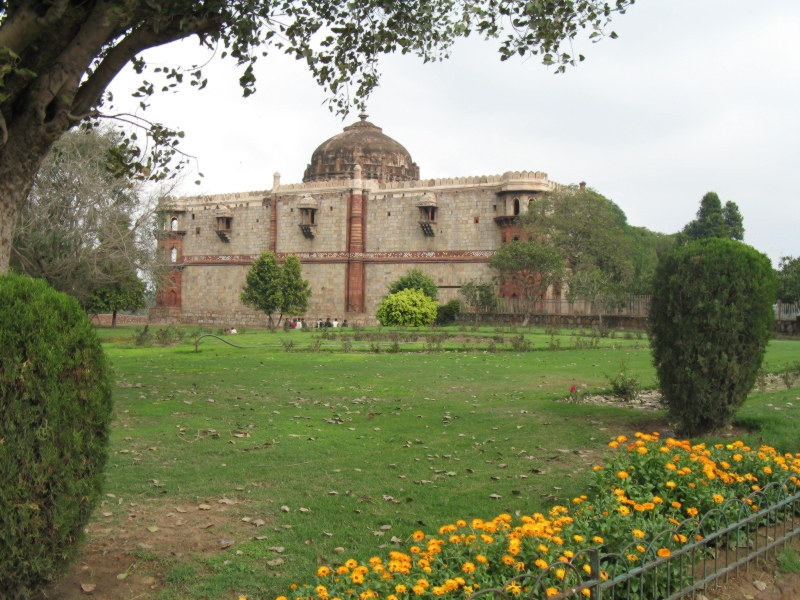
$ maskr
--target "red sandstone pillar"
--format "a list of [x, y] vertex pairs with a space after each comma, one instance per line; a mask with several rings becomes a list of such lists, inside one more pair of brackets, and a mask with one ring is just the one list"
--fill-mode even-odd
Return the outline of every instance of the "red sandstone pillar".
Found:
[[347, 312], [364, 313], [365, 272], [363, 259], [360, 255], [365, 251], [365, 237], [364, 233], [365, 217], [365, 194], [361, 187], [361, 166], [356, 164], [353, 177], [353, 187], [349, 195], [348, 245], [349, 256], [346, 273], [346, 306]]
[[276, 172], [274, 176], [273, 186], [270, 204], [270, 230], [269, 251], [275, 253], [277, 250], [278, 210], [277, 201], [277, 193], [280, 182], [280, 174]]

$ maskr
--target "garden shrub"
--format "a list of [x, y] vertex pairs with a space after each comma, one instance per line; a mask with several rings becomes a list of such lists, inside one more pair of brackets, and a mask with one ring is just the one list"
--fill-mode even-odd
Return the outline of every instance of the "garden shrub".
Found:
[[423, 326], [431, 324], [436, 319], [438, 303], [430, 298], [419, 289], [406, 289], [399, 292], [386, 296], [377, 307], [376, 316], [381, 324], [387, 326]]
[[754, 384], [772, 332], [774, 320], [772, 304], [778, 284], [768, 257], [740, 242], [715, 238], [701, 240], [678, 248], [660, 259], [655, 273], [649, 321], [653, 359], [664, 400], [682, 433], [695, 434], [707, 432], [729, 424]]
[[0, 597], [26, 598], [55, 582], [75, 557], [86, 526], [100, 496], [107, 451], [112, 403], [107, 363], [93, 327], [75, 299], [54, 290], [45, 282], [16, 275], [0, 275], [0, 464]]
[[437, 310], [437, 314], [435, 322], [440, 325], [448, 324], [454, 322], [460, 312], [460, 300], [454, 299], [444, 304], [440, 304]]
[[633, 374], [629, 374], [626, 361], [623, 359], [620, 364], [619, 373], [613, 376], [605, 375], [608, 377], [611, 390], [613, 395], [618, 396], [627, 401], [633, 401], [639, 396], [640, 383], [637, 377]]

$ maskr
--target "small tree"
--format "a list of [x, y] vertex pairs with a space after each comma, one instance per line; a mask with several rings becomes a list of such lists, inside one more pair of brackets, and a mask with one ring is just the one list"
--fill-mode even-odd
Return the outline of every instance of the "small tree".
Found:
[[281, 308], [284, 302], [282, 288], [283, 281], [282, 270], [272, 252], [265, 252], [260, 255], [252, 265], [246, 276], [246, 284], [240, 296], [242, 303], [268, 315], [269, 323], [273, 325], [272, 315]]
[[438, 287], [435, 281], [429, 276], [424, 273], [421, 269], [416, 268], [409, 271], [404, 275], [389, 285], [389, 293], [394, 294], [406, 289], [421, 289], [425, 295], [434, 300], [437, 300]]
[[785, 256], [781, 257], [777, 274], [779, 285], [777, 296], [778, 301], [791, 304], [800, 302], [800, 257]]
[[438, 303], [418, 289], [406, 289], [399, 292], [386, 296], [377, 307], [376, 316], [381, 324], [387, 326], [423, 326], [431, 324], [436, 319]]
[[696, 435], [727, 425], [754, 385], [774, 323], [772, 305], [778, 285], [768, 257], [745, 244], [725, 239], [705, 239], [682, 246], [662, 257], [656, 271], [649, 321], [654, 364], [663, 395], [673, 417], [678, 420], [680, 435]]
[[515, 240], [509, 243], [502, 244], [489, 261], [489, 266], [499, 271], [500, 277], [504, 282], [522, 295], [526, 300], [524, 325], [528, 324], [536, 301], [544, 297], [550, 285], [560, 283], [564, 277], [563, 259], [559, 251], [553, 248], [542, 245], [535, 240], [522, 241]]
[[460, 294], [464, 297], [466, 304], [475, 310], [475, 323], [478, 324], [481, 311], [491, 310], [497, 304], [497, 297], [494, 285], [479, 279], [473, 279], [462, 284]]
[[133, 271], [125, 279], [93, 289], [90, 293], [85, 305], [85, 310], [91, 314], [110, 311], [112, 315], [112, 328], [116, 327], [117, 311], [122, 310], [131, 311], [146, 308], [145, 297], [146, 286]]
[[282, 300], [279, 307], [281, 315], [279, 316], [278, 326], [283, 315], [290, 315], [297, 316], [304, 315], [308, 307], [308, 301], [311, 295], [311, 290], [308, 281], [302, 279], [301, 264], [299, 259], [295, 256], [289, 256], [286, 257], [282, 270], [282, 280], [281, 284]]
[[567, 297], [571, 301], [581, 299], [592, 303], [598, 314], [600, 328], [603, 328], [602, 317], [603, 312], [617, 307], [622, 303], [625, 296], [625, 291], [621, 285], [615, 281], [613, 275], [598, 269], [579, 272], [570, 279], [569, 290]]

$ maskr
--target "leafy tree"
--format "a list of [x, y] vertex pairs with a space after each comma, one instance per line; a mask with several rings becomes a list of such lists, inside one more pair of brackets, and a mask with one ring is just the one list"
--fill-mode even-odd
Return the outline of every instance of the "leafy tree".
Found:
[[141, 272], [146, 279], [154, 283], [161, 280], [165, 265], [163, 255], [155, 250], [154, 235], [157, 202], [169, 189], [160, 187], [151, 193], [145, 193], [142, 184], [126, 177], [116, 177], [107, 170], [107, 154], [119, 141], [119, 135], [106, 128], [87, 132], [71, 131], [58, 140], [37, 174], [33, 188], [24, 204], [12, 244], [11, 266], [17, 271], [34, 278], [43, 278], [57, 290], [74, 296], [82, 303], [86, 303], [89, 294], [95, 289], [124, 285], [132, 272]]
[[406, 289], [420, 289], [430, 298], [436, 300], [438, 293], [438, 287], [433, 278], [425, 274], [421, 269], [416, 268], [409, 271], [404, 275], [389, 285], [389, 293], [393, 294]]
[[283, 315], [290, 315], [297, 316], [304, 315], [308, 307], [308, 301], [311, 295], [311, 290], [308, 281], [302, 279], [301, 266], [300, 260], [295, 256], [290, 255], [286, 257], [281, 273], [282, 277], [281, 290], [282, 299], [279, 307], [280, 313], [278, 325]]
[[800, 302], [800, 257], [785, 256], [780, 259], [777, 275], [779, 286], [777, 294], [777, 300], [783, 302], [791, 304]]
[[730, 239], [740, 241], [744, 238], [743, 220], [737, 205], [730, 201], [725, 204], [724, 209], [718, 195], [714, 192], [708, 192], [702, 198], [696, 219], [687, 224], [681, 233], [681, 242], [683, 243], [710, 238]]
[[[316, 81], [331, 93], [331, 107], [345, 112], [353, 96], [359, 106], [379, 82], [378, 57], [397, 51], [416, 54], [426, 61], [446, 58], [455, 39], [476, 32], [488, 38], [503, 37], [499, 49], [503, 60], [515, 55], [540, 54], [545, 65], [554, 65], [559, 73], [585, 57], [571, 55], [571, 44], [580, 31], [588, 29], [595, 40], [602, 36], [613, 14], [623, 12], [634, 0], [600, 1], [551, 0], [546, 3], [532, 3], [527, 0], [413, 0], [389, 3], [383, 0], [211, 0], [166, 0], [145, 2], [141, 0], [22, 0], [0, 3], [0, 83], [3, 91], [0, 112], [0, 274], [8, 270], [10, 244], [17, 218], [38, 169], [52, 144], [67, 131], [81, 122], [96, 123], [96, 119], [115, 118], [141, 126], [151, 138], [150, 150], [144, 153], [131, 134], [113, 153], [116, 170], [154, 179], [170, 176], [181, 164], [170, 168], [181, 132], [133, 115], [113, 115], [108, 85], [130, 62], [140, 74], [149, 69], [142, 54], [149, 49], [194, 36], [223, 57], [231, 57], [242, 70], [239, 80], [245, 97], [255, 92], [254, 62], [272, 48], [304, 60]], [[170, 91], [185, 81], [201, 90], [207, 84], [201, 68], [164, 68], [160, 65], [147, 75], [137, 93], [144, 109], [155, 90]]]
[[544, 239], [549, 238], [551, 244], [561, 252], [569, 269], [574, 273], [591, 268], [599, 268], [613, 272], [621, 278], [628, 267], [625, 261], [623, 238], [627, 218], [618, 206], [591, 188], [580, 189], [576, 186], [568, 186], [543, 195], [531, 201], [528, 213], [521, 220], [534, 238]]
[[282, 270], [272, 252], [264, 252], [254, 262], [246, 275], [246, 284], [240, 297], [242, 303], [268, 315], [269, 323], [273, 324], [273, 313], [281, 309], [284, 300], [282, 290]]
[[570, 280], [569, 285], [568, 299], [572, 301], [576, 299], [582, 299], [593, 303], [594, 309], [598, 312], [599, 326], [603, 328], [602, 313], [621, 305], [626, 295], [625, 289], [607, 272], [597, 269], [586, 271], [582, 271], [573, 276]]
[[85, 305], [86, 313], [95, 314], [111, 311], [112, 315], [112, 328], [116, 326], [117, 312], [121, 310], [131, 311], [146, 308], [145, 300], [146, 284], [137, 276], [135, 272], [131, 272], [127, 278], [93, 289], [90, 293]]
[[387, 326], [424, 326], [433, 323], [437, 316], [438, 302], [430, 298], [419, 289], [408, 288], [386, 296], [379, 304], [376, 310], [376, 317], [381, 324]]
[[778, 285], [769, 258], [741, 242], [717, 238], [709, 238], [687, 244], [662, 257], [657, 268], [649, 317], [653, 361], [664, 399], [673, 417], [679, 422], [681, 436], [702, 434], [728, 424], [754, 385], [774, 325], [773, 302]]
[[464, 298], [468, 306], [474, 309], [475, 313], [475, 323], [478, 324], [481, 311], [487, 311], [492, 309], [496, 306], [497, 298], [495, 287], [492, 283], [486, 282], [480, 279], [474, 279], [466, 282], [462, 285], [459, 292]]
[[499, 271], [499, 278], [507, 285], [521, 294], [526, 300], [524, 325], [528, 324], [536, 301], [542, 299], [550, 286], [560, 284], [564, 278], [564, 260], [560, 252], [554, 248], [542, 245], [535, 238], [527, 241], [516, 240], [502, 244], [490, 259], [489, 266]]
[[458, 299], [454, 299], [444, 304], [439, 304], [437, 312], [437, 317], [435, 322], [440, 325], [445, 325], [456, 320], [461, 308], [461, 304]]

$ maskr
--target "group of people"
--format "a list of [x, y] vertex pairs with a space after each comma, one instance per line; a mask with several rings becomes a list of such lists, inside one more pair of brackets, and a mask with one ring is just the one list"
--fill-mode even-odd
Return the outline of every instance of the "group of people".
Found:
[[[331, 327], [335, 328], [342, 327], [350, 327], [346, 318], [341, 324], [336, 317], [332, 322], [328, 316], [324, 322], [321, 318], [316, 321], [316, 328], [324, 328]], [[284, 330], [295, 329], [300, 329], [310, 327], [306, 323], [304, 318], [296, 318], [292, 319], [287, 319], [284, 323]]]

